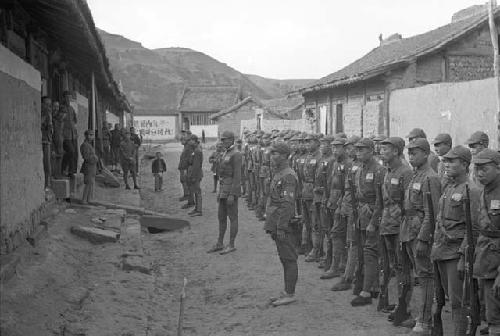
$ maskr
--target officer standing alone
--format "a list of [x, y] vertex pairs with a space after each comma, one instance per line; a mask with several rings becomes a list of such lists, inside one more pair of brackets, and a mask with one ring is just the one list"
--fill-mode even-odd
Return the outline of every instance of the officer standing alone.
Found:
[[288, 160], [290, 153], [290, 149], [288, 145], [283, 142], [279, 142], [272, 145], [271, 150], [271, 158], [274, 169], [274, 176], [271, 183], [269, 196], [266, 207], [266, 214], [265, 231], [269, 234], [275, 242], [280, 260], [283, 266], [284, 274], [285, 290], [276, 298], [272, 298], [271, 301], [274, 306], [286, 305], [296, 301], [295, 294], [295, 289], [298, 277], [298, 267], [297, 262], [298, 254], [295, 246], [297, 237], [294, 237], [294, 231], [290, 226], [290, 221], [294, 215], [295, 209], [295, 198], [298, 180], [294, 171], [289, 167]]
[[[236, 149], [234, 144], [235, 138], [234, 133], [230, 131], [224, 131], [221, 137], [221, 141], [225, 150], [223, 155], [219, 164], [220, 180], [220, 185], [217, 199], [219, 204], [218, 209], [219, 233], [218, 241], [207, 253], [219, 252], [222, 254], [230, 253], [236, 250], [235, 245], [235, 240], [238, 230], [238, 199], [241, 194], [241, 176], [242, 154]], [[230, 241], [228, 246], [224, 247], [223, 244], [224, 236], [227, 229], [227, 220], [228, 216], [230, 221]]]

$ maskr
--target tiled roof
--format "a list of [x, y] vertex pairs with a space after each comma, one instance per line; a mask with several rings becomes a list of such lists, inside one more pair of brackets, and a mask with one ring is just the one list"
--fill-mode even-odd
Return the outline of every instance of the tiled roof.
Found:
[[[402, 65], [421, 56], [434, 52], [463, 36], [472, 30], [483, 24], [487, 24], [487, 14], [481, 13], [443, 26], [422, 34], [399, 40], [377, 47], [364, 56], [338, 71], [320, 79], [314, 83], [300, 90], [306, 92], [331, 86], [338, 86], [368, 79], [378, 75], [388, 70]], [[495, 17], [498, 17], [499, 12], [498, 7], [495, 11]]]
[[264, 109], [269, 113], [283, 120], [284, 116], [270, 108], [262, 101], [258, 99], [251, 96], [244, 98], [241, 102], [240, 102], [236, 104], [217, 113], [210, 115], [210, 119], [215, 119], [222, 116], [232, 112], [236, 111], [241, 107], [245, 105], [250, 102], [253, 102], [260, 107]]
[[278, 98], [266, 100], [262, 101], [265, 106], [270, 110], [276, 113], [281, 114], [285, 114], [295, 109], [303, 104], [305, 99], [300, 95], [296, 95], [291, 97], [289, 96]]
[[193, 86], [185, 88], [179, 104], [179, 111], [184, 112], [216, 112], [234, 105], [239, 101], [240, 95], [240, 90], [238, 87], [226, 86]]

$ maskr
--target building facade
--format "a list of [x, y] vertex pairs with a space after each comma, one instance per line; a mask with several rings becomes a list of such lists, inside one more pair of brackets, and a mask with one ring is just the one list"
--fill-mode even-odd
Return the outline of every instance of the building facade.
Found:
[[78, 144], [82, 143], [84, 130], [91, 129], [101, 130], [106, 120], [106, 111], [123, 120], [123, 114], [131, 111], [130, 105], [120, 91], [111, 74], [103, 45], [99, 38], [86, 2], [82, 0], [11, 0], [0, 2], [0, 130], [0, 238], [0, 254], [9, 253], [22, 243], [40, 221], [45, 208], [44, 171], [42, 161], [41, 98], [45, 96], [61, 103], [65, 91], [71, 93], [71, 103], [77, 115]]
[[[479, 80], [493, 76], [493, 54], [486, 12], [482, 9], [471, 14], [455, 16], [451, 23], [420, 35], [404, 38], [396, 34], [384, 40], [380, 38], [380, 45], [361, 58], [342, 69], [319, 80], [310, 86], [301, 90], [305, 103], [305, 118], [315, 122], [316, 132], [328, 134], [340, 132], [365, 136], [380, 134], [389, 135], [391, 115], [390, 106], [391, 93], [396, 89], [413, 88], [435, 83]], [[495, 15], [498, 25], [498, 10]], [[422, 128], [425, 125], [415, 125]]]

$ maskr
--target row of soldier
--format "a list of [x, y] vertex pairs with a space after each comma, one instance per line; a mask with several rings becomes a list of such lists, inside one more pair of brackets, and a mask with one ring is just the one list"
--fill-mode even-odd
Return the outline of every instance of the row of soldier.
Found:
[[[305, 255], [305, 262], [317, 262], [319, 267], [324, 269], [321, 279], [341, 278], [333, 287], [333, 291], [353, 290], [352, 306], [370, 305], [378, 297], [377, 309], [389, 314], [388, 318], [394, 325], [410, 327], [415, 335], [439, 334], [442, 329], [440, 314], [446, 298], [450, 300], [454, 335], [474, 334], [480, 322], [480, 306], [489, 325], [489, 334], [499, 336], [500, 330], [500, 154], [488, 148], [488, 136], [482, 132], [473, 133], [466, 146], [453, 146], [450, 134], [440, 134], [432, 141], [436, 154], [432, 152], [423, 129], [413, 129], [408, 136], [408, 145], [401, 137], [348, 138], [343, 134], [326, 136], [289, 131], [266, 133], [261, 131], [245, 132], [242, 146], [241, 183], [249, 209], [254, 210], [258, 219], [266, 221], [265, 227], [276, 242], [285, 273], [285, 291], [272, 301], [278, 305], [294, 302], [296, 276], [293, 263], [294, 253], [282, 242], [291, 241], [298, 252]], [[410, 315], [409, 306], [415, 282], [420, 283], [422, 294], [415, 316]], [[390, 304], [388, 287], [392, 277], [396, 277], [398, 288], [397, 304]], [[287, 224], [280, 223], [287, 211], [272, 215], [288, 202], [293, 202], [293, 211]], [[287, 154], [287, 165], [294, 171], [278, 170], [274, 166], [282, 154]], [[282, 188], [296, 178], [295, 192]], [[431, 311], [435, 300], [436, 304], [434, 316]], [[403, 155], [407, 147], [408, 162]]]

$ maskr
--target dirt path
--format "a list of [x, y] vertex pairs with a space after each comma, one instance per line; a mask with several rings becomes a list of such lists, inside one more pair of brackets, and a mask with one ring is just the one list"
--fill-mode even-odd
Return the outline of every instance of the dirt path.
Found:
[[[375, 306], [353, 308], [349, 303], [352, 298], [350, 292], [334, 293], [329, 290], [334, 280], [319, 280], [320, 271], [315, 265], [303, 263], [303, 256], [299, 262], [299, 280], [297, 288], [298, 302], [287, 307], [273, 308], [267, 305], [268, 298], [282, 290], [282, 270], [272, 241], [262, 230], [263, 222], [258, 222], [242, 201], [240, 205], [240, 221], [235, 253], [224, 256], [205, 253], [217, 239], [217, 204], [212, 189], [211, 175], [206, 171], [202, 185], [204, 205], [204, 216], [191, 219], [191, 228], [183, 232], [155, 235], [145, 241], [145, 248], [157, 262], [154, 275], [155, 291], [150, 329], [152, 335], [162, 335], [162, 331], [175, 330], [179, 302], [177, 297], [184, 277], [188, 279], [185, 327], [185, 335], [395, 335], [409, 333], [408, 329], [394, 328], [386, 320], [386, 315], [375, 312]], [[182, 218], [189, 218], [176, 199], [181, 195], [176, 167], [180, 151], [171, 148], [164, 151], [168, 167], [165, 190], [160, 193], [153, 193], [153, 181], [150, 173], [143, 174], [141, 195], [145, 206]], [[204, 150], [205, 162], [210, 153]]]

